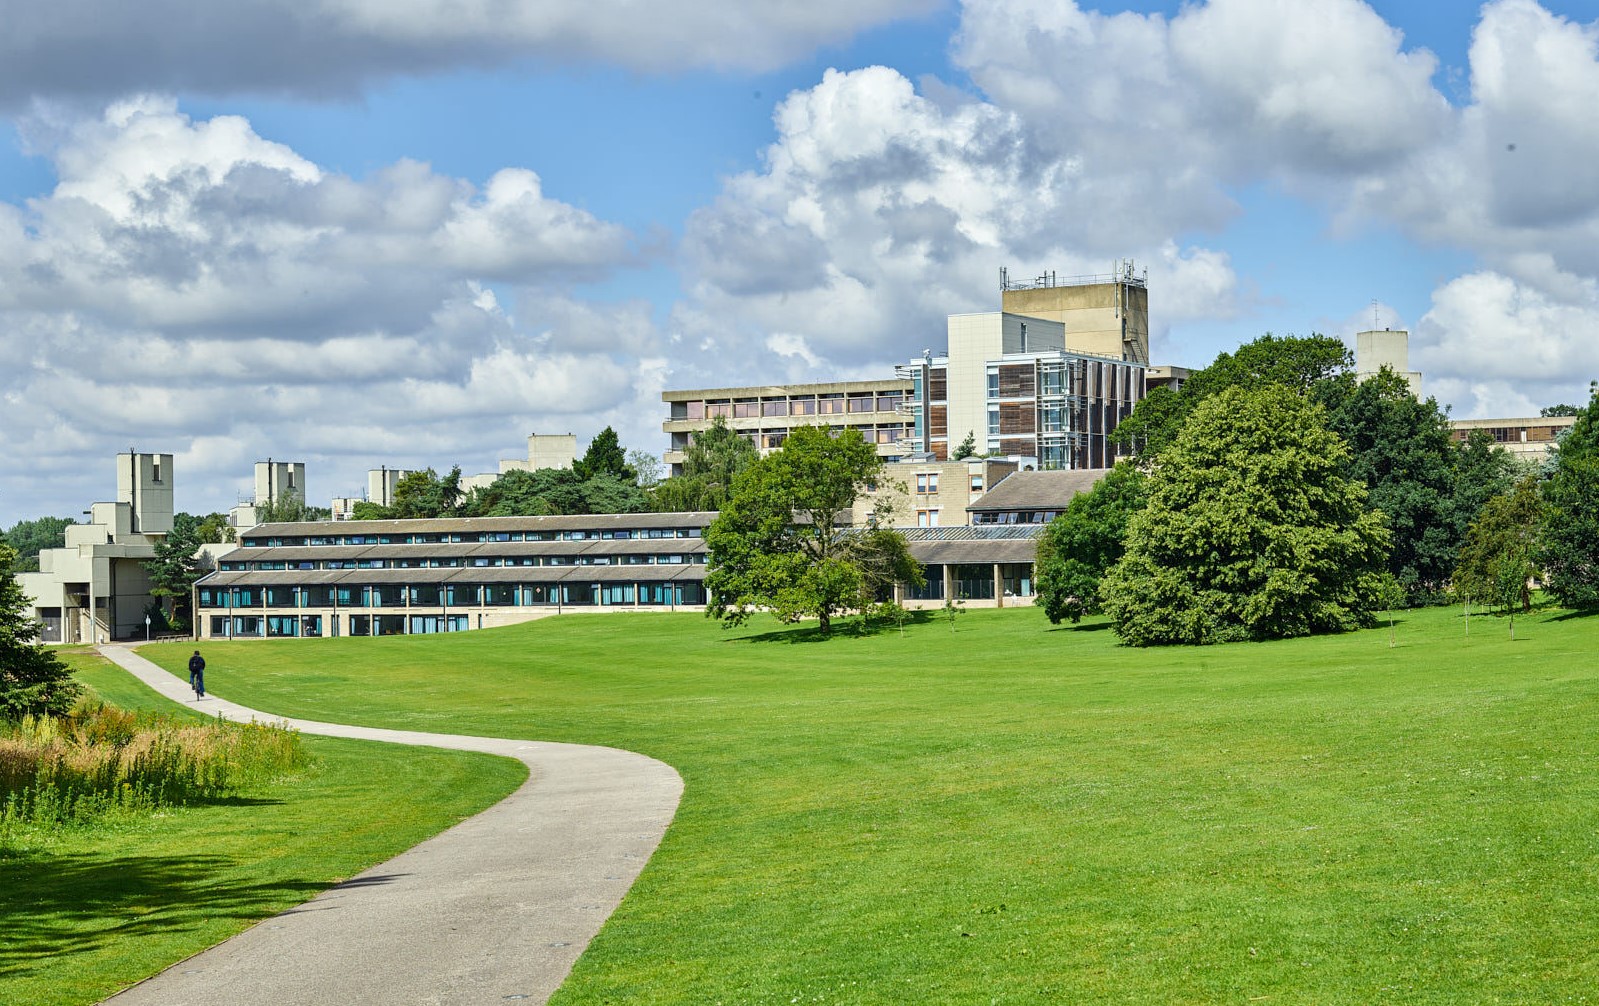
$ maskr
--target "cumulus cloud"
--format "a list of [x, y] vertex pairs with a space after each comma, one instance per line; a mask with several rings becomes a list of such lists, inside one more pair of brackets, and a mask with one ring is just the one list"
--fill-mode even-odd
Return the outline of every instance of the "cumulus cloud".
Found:
[[239, 0], [200, 7], [178, 0], [147, 0], [136, 5], [103, 0], [66, 0], [45, 4], [22, 0], [0, 0], [0, 106], [20, 107], [35, 96], [107, 98], [132, 91], [157, 90], [230, 94], [248, 91], [314, 96], [349, 95], [381, 79], [461, 68], [487, 68], [529, 60], [563, 64], [596, 61], [648, 72], [667, 72], [694, 68], [768, 70], [810, 53], [819, 46], [843, 42], [861, 30], [931, 10], [933, 0], [817, 0], [803, 4], [766, 0], [725, 5], [669, 0], [642, 6], [622, 0], [583, 3], [567, 0]]
[[[607, 278], [638, 260], [628, 231], [545, 195], [534, 171], [501, 169], [480, 187], [413, 162], [397, 163], [360, 180], [325, 170], [233, 116], [194, 122], [168, 98], [121, 101], [96, 118], [62, 125], [50, 152], [59, 178], [55, 190], [21, 205], [0, 205], [0, 456], [6, 494], [31, 494], [73, 505], [105, 495], [109, 457], [128, 446], [177, 452], [198, 469], [181, 474], [200, 507], [231, 505], [229, 486], [255, 458], [305, 451], [313, 468], [354, 487], [367, 466], [450, 463], [489, 467], [545, 421], [572, 430], [576, 416], [604, 415], [637, 398], [635, 358], [658, 353], [648, 307], [586, 302], [575, 296], [580, 281]], [[63, 484], [39, 458], [73, 458], [76, 478]]]

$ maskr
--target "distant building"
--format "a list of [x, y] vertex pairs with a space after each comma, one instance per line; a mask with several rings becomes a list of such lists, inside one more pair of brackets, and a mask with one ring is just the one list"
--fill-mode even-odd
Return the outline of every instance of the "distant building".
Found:
[[1048, 471], [1019, 471], [1004, 478], [989, 492], [966, 507], [971, 525], [1016, 524], [1046, 524], [1062, 513], [1075, 496], [1091, 490], [1108, 472], [1104, 469]]
[[269, 460], [255, 462], [253, 495], [248, 499], [241, 501], [230, 510], [228, 517], [229, 525], [238, 528], [248, 528], [258, 523], [257, 511], [260, 507], [285, 500], [302, 505], [305, 501], [305, 487], [306, 465], [300, 462], [282, 462]]
[[126, 453], [117, 455], [117, 500], [91, 504], [88, 523], [67, 526], [65, 547], [40, 551], [40, 571], [17, 574], [17, 581], [32, 605], [31, 616], [43, 624], [42, 638], [44, 642], [85, 643], [141, 636], [145, 629], [145, 611], [151, 600], [151, 582], [141, 563], [154, 558], [156, 546], [172, 531], [174, 514], [173, 454]]
[[1535, 417], [1531, 418], [1499, 418], [1450, 421], [1453, 438], [1457, 443], [1464, 443], [1474, 430], [1482, 429], [1492, 437], [1495, 443], [1515, 456], [1531, 460], [1541, 459], [1558, 446], [1558, 438], [1575, 424], [1575, 417]]
[[393, 505], [395, 492], [399, 481], [412, 472], [406, 469], [390, 468], [383, 466], [377, 469], [370, 469], [367, 473], [367, 484], [365, 494], [359, 497], [334, 497], [331, 502], [332, 520], [348, 520], [356, 503], [371, 502], [379, 506], [387, 507]]
[[896, 378], [887, 380], [734, 387], [664, 391], [661, 396], [669, 411], [662, 428], [670, 439], [663, 460], [671, 475], [681, 475], [685, 452], [693, 435], [710, 428], [716, 417], [723, 417], [732, 430], [751, 441], [763, 455], [780, 448], [792, 428], [803, 425], [858, 429], [885, 460], [897, 460], [905, 452], [901, 445], [907, 430], [907, 418], [903, 410], [910, 387], [908, 381]]
[[546, 434], [532, 434], [527, 438], [528, 448], [526, 459], [500, 459], [498, 473], [483, 473], [464, 477], [461, 482], [462, 491], [488, 487], [501, 475], [513, 470], [528, 471], [543, 469], [571, 469], [577, 457], [575, 434], [567, 433], [558, 435]]
[[1052, 321], [1061, 324], [1065, 338], [1062, 348], [1069, 352], [1118, 359], [1147, 366], [1149, 362], [1149, 318], [1147, 272], [1138, 273], [1131, 261], [1118, 262], [1112, 274], [1066, 277], [1049, 272], [1029, 281], [1012, 281], [1007, 270], [1001, 270], [1002, 312]]
[[973, 458], [954, 462], [907, 459], [886, 465], [874, 486], [858, 498], [851, 514], [851, 522], [858, 527], [866, 523], [878, 501], [885, 498], [894, 506], [891, 523], [895, 526], [938, 527], [967, 524], [966, 506], [982, 496], [997, 483], [1025, 465], [1036, 465], [1036, 459], [1000, 458]]
[[1361, 382], [1374, 376], [1385, 366], [1408, 382], [1412, 394], [1419, 399], [1422, 393], [1422, 377], [1420, 373], [1409, 370], [1408, 349], [1408, 332], [1404, 330], [1383, 329], [1360, 332], [1356, 337], [1356, 379]]

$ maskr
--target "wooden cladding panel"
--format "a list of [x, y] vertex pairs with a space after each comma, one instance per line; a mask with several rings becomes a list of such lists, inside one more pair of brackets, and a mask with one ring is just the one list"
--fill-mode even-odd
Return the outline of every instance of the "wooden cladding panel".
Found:
[[998, 389], [1000, 399], [1034, 398], [1036, 394], [1036, 385], [1035, 370], [1032, 364], [1024, 365], [1005, 365], [998, 368]]
[[931, 436], [947, 436], [948, 432], [947, 425], [947, 406], [939, 405], [928, 406], [929, 412], [929, 432]]
[[1000, 444], [1000, 449], [1003, 454], [1031, 456], [1037, 452], [1037, 446], [1033, 438], [1014, 438], [1012, 439], [1001, 439]]
[[939, 368], [928, 371], [928, 380], [929, 401], [947, 401], [947, 369]]
[[1034, 405], [1030, 402], [1015, 404], [999, 404], [999, 430], [1001, 436], [1020, 434], [1028, 434], [1036, 432], [1036, 415]]

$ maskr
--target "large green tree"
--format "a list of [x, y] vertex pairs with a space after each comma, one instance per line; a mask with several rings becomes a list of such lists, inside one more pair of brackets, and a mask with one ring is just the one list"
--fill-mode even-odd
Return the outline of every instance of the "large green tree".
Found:
[[1525, 611], [1531, 608], [1530, 582], [1538, 571], [1534, 561], [1545, 513], [1535, 476], [1529, 475], [1516, 484], [1511, 491], [1488, 500], [1472, 525], [1459, 555], [1454, 580], [1457, 591], [1465, 598], [1512, 612], [1518, 607]]
[[1368, 509], [1363, 485], [1340, 474], [1349, 448], [1325, 426], [1324, 410], [1291, 386], [1267, 385], [1255, 389], [1229, 388], [1200, 402], [1149, 478], [1147, 506], [1129, 521], [1124, 557], [1107, 573], [1102, 586], [1103, 603], [1123, 641], [1131, 645], [1196, 644], [1289, 637], [1371, 625], [1386, 559], [1388, 535], [1381, 515]]
[[26, 715], [61, 715], [69, 712], [79, 692], [68, 668], [39, 639], [40, 623], [31, 618], [29, 603], [14, 575], [13, 567], [17, 552], [9, 546], [0, 544], [0, 719], [16, 720]]
[[388, 516], [395, 519], [416, 519], [455, 516], [464, 494], [460, 486], [461, 470], [457, 464], [442, 478], [433, 468], [409, 472], [397, 481], [392, 504], [388, 509]]
[[1546, 588], [1563, 605], [1575, 608], [1599, 608], [1599, 394], [1580, 412], [1571, 430], [1561, 439], [1552, 471], [1542, 488], [1547, 507], [1539, 559], [1547, 575]]
[[331, 518], [330, 508], [323, 508], [308, 504], [291, 490], [284, 488], [275, 499], [256, 506], [256, 520], [260, 523], [296, 522], [326, 520]]
[[1061, 515], [1053, 520], [1040, 538], [1035, 565], [1037, 601], [1053, 624], [1068, 618], [1073, 622], [1100, 610], [1099, 589], [1104, 574], [1123, 556], [1126, 529], [1131, 516], [1144, 508], [1146, 500], [1146, 476], [1130, 461], [1121, 462], [1090, 490], [1073, 498]]
[[652, 509], [659, 512], [719, 511], [725, 503], [735, 478], [759, 458], [754, 442], [730, 429], [724, 417], [716, 416], [708, 428], [696, 433], [685, 448], [681, 474], [664, 480], [654, 487], [650, 494]]
[[1335, 400], [1328, 414], [1328, 426], [1345, 440], [1350, 449], [1342, 474], [1366, 485], [1369, 506], [1384, 513], [1392, 535], [1387, 567], [1410, 605], [1443, 601], [1464, 531], [1455, 514], [1457, 456], [1447, 416], [1434, 399], [1418, 400], [1404, 379], [1385, 368], [1357, 385], [1330, 385], [1324, 389]]
[[1353, 373], [1353, 356], [1340, 339], [1319, 334], [1280, 337], [1267, 333], [1231, 353], [1222, 353], [1208, 366], [1191, 374], [1178, 391], [1157, 389], [1140, 402], [1112, 434], [1113, 442], [1135, 450], [1142, 459], [1156, 456], [1175, 440], [1188, 416], [1206, 399], [1229, 388], [1254, 388], [1272, 384], [1309, 394], [1331, 382], [1348, 381]]
[[586, 480], [598, 474], [609, 474], [631, 482], [636, 482], [637, 472], [628, 464], [626, 454], [614, 429], [608, 425], [592, 439], [583, 457], [575, 461], [573, 467], [580, 479]]
[[1466, 440], [1455, 445], [1453, 498], [1451, 507], [1457, 540], [1464, 544], [1471, 526], [1489, 500], [1509, 493], [1529, 466], [1516, 460], [1508, 451], [1498, 445], [1486, 430], [1476, 429], [1470, 432]]
[[835, 438], [819, 427], [803, 426], [791, 432], [782, 449], [750, 465], [735, 480], [726, 506], [706, 529], [708, 614], [730, 625], [741, 624], [752, 613], [765, 608], [784, 621], [816, 616], [822, 634], [829, 634], [833, 616], [870, 605], [883, 584], [899, 579], [915, 579], [919, 572], [901, 538], [880, 519], [863, 531], [842, 525], [858, 495], [881, 474], [882, 460], [856, 429], [847, 429]]
[[38, 554], [45, 549], [62, 547], [65, 542], [65, 529], [76, 522], [69, 518], [45, 517], [32, 520], [20, 521], [0, 535], [0, 541], [10, 545], [16, 553], [15, 572], [38, 571]]
[[186, 629], [191, 623], [191, 592], [195, 582], [208, 571], [199, 558], [202, 520], [190, 514], [181, 512], [174, 515], [173, 528], [155, 547], [155, 557], [141, 564], [151, 579], [151, 595], [169, 600], [171, 614], [169, 620], [172, 627], [179, 630]]

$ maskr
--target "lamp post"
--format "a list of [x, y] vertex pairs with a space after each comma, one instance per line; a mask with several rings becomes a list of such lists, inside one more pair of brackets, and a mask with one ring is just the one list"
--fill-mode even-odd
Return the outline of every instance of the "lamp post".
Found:
[[146, 631], [146, 641], [150, 642], [151, 622], [151, 617], [147, 614], [144, 619]]

